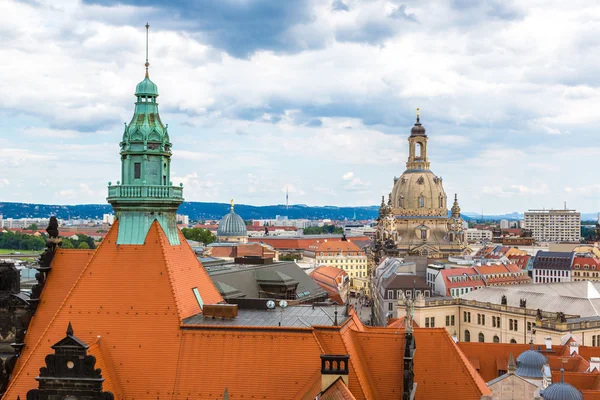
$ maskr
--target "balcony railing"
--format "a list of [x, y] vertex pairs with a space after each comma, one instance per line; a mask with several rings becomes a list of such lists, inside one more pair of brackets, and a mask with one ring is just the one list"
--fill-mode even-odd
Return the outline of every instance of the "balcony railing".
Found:
[[182, 187], [153, 185], [117, 185], [108, 187], [108, 198], [154, 198], [158, 199], [165, 198], [173, 198], [178, 199], [182, 198]]

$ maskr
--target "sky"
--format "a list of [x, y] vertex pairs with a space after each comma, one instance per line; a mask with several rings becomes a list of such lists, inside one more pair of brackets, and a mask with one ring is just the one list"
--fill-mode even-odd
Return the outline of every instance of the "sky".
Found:
[[443, 178], [448, 198], [457, 193], [463, 211], [490, 214], [520, 212], [533, 208], [573, 208], [585, 212], [600, 212], [600, 183], [598, 178], [600, 105], [600, 4], [596, 1], [500, 0], [478, 1], [465, 0], [413, 1], [389, 0], [196, 0], [192, 1], [126, 0], [1, 0], [0, 11], [0, 201], [58, 204], [105, 203], [107, 182], [120, 180], [119, 140], [133, 112], [135, 85], [144, 78], [146, 21], [150, 24], [149, 55], [151, 79], [158, 85], [161, 119], [168, 124], [173, 148], [172, 181], [184, 184], [184, 197], [189, 201], [225, 202], [234, 197], [236, 203], [257, 205], [284, 204], [287, 187], [291, 204], [354, 206], [379, 204], [405, 169], [410, 131], [418, 107], [429, 138], [428, 151], [432, 171]]

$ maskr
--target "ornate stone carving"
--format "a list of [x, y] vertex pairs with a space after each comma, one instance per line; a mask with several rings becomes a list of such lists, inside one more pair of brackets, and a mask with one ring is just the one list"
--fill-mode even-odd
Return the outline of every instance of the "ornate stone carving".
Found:
[[113, 393], [101, 391], [103, 380], [101, 370], [95, 368], [96, 358], [87, 354], [88, 345], [74, 335], [73, 329], [70, 322], [65, 337], [51, 347], [56, 352], [46, 356], [45, 361], [46, 366], [40, 368], [40, 374], [36, 379], [39, 383], [39, 388], [30, 390], [27, 394], [27, 400], [60, 400], [72, 398], [76, 399], [80, 398], [88, 400], [114, 400]]

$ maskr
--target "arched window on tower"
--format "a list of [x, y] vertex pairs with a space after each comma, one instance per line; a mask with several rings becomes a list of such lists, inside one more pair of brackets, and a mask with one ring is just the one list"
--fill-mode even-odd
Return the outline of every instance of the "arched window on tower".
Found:
[[422, 144], [418, 142], [415, 145], [415, 154], [416, 158], [422, 158]]
[[404, 208], [404, 196], [402, 195], [400, 195], [398, 202], [400, 204], [398, 204], [400, 208]]
[[419, 198], [419, 208], [424, 208], [425, 206], [425, 200], [424, 196], [421, 195]]
[[427, 240], [427, 231], [426, 229], [422, 229], [421, 232], [421, 239], [425, 240], [426, 238]]
[[439, 208], [443, 208], [443, 197], [444, 196], [440, 195], [439, 200]]

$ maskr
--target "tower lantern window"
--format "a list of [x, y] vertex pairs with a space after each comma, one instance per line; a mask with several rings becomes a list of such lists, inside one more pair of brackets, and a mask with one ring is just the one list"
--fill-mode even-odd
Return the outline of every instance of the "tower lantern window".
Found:
[[140, 179], [141, 177], [141, 163], [137, 162], [135, 163], [134, 164], [134, 179]]

